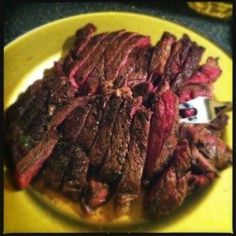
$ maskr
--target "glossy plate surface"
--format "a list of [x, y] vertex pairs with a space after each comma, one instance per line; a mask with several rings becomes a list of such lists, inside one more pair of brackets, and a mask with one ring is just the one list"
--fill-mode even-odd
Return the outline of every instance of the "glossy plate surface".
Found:
[[[38, 191], [33, 187], [17, 192], [12, 185], [7, 170], [4, 170], [4, 233], [19, 232], [73, 232], [96, 231], [100, 229], [107, 231], [118, 230], [126, 231], [171, 232], [232, 232], [232, 166], [220, 173], [220, 177], [210, 187], [187, 200], [185, 204], [173, 214], [156, 222], [143, 220], [140, 215], [140, 209], [133, 205], [134, 215], [126, 216], [116, 222], [110, 222], [106, 225], [101, 225], [105, 218], [99, 218], [99, 214], [90, 220], [78, 215], [79, 209], [67, 199], [55, 197], [53, 193], [43, 194], [44, 190]], [[99, 32], [118, 30], [124, 28], [129, 31], [133, 31], [151, 36], [153, 45], [158, 41], [164, 31], [168, 31], [180, 38], [184, 32], [188, 34], [190, 38], [206, 48], [202, 62], [204, 62], [208, 56], [219, 57], [219, 64], [223, 71], [221, 76], [214, 86], [216, 99], [223, 101], [232, 101], [232, 60], [224, 51], [201, 35], [181, 25], [157, 18], [132, 13], [104, 12], [75, 16], [56, 21], [38, 28], [18, 38], [4, 48], [4, 110], [16, 100], [19, 93], [23, 91], [34, 81], [41, 78], [45, 69], [52, 67], [53, 62], [65, 54], [72, 45], [75, 31], [79, 28], [90, 22], [96, 25]], [[230, 119], [224, 134], [224, 141], [232, 148], [232, 113], [229, 113]], [[110, 213], [106, 213], [108, 220]]]

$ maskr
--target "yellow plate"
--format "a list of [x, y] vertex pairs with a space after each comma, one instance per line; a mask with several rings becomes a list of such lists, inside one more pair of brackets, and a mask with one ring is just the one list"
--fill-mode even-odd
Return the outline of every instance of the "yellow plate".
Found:
[[[38, 28], [20, 37], [5, 47], [4, 52], [4, 107], [5, 109], [16, 100], [18, 94], [23, 91], [34, 81], [41, 78], [44, 70], [53, 66], [53, 61], [57, 60], [67, 52], [73, 41], [73, 36], [76, 30], [89, 22], [93, 23], [99, 28], [97, 32], [114, 31], [123, 28], [129, 31], [134, 31], [143, 34], [151, 36], [153, 45], [159, 39], [164, 31], [169, 31], [180, 37], [185, 32], [195, 41], [206, 48], [202, 62], [205, 61], [208, 56], [219, 57], [219, 64], [223, 71], [221, 77], [215, 84], [215, 92], [216, 98], [222, 101], [232, 101], [232, 60], [225, 52], [204, 37], [195, 32], [177, 24], [157, 18], [137, 14], [113, 12], [106, 12], [102, 13], [98, 13], [75, 16], [56, 21]], [[101, 229], [108, 231], [114, 230], [131, 231], [168, 232], [232, 232], [232, 168], [230, 167], [220, 173], [220, 177], [210, 187], [187, 200], [185, 204], [173, 214], [161, 220], [148, 222], [142, 221], [137, 214], [132, 222], [125, 216], [121, 221], [122, 222], [135, 224], [129, 227], [124, 225], [120, 228], [121, 223], [111, 224]], [[21, 232], [73, 232], [96, 231], [99, 229], [90, 221], [79, 217], [77, 212], [73, 208], [69, 201], [65, 200], [51, 200], [45, 197], [31, 187], [25, 190], [19, 191], [14, 190], [11, 183], [6, 170], [4, 176], [4, 233]], [[232, 114], [230, 113], [230, 119], [224, 134], [224, 141], [232, 147]]]

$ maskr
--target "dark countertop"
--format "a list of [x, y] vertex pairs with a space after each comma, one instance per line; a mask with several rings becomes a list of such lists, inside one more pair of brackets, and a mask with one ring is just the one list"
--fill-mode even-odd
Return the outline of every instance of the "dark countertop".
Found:
[[189, 28], [197, 31], [206, 37], [215, 42], [222, 48], [232, 56], [232, 33], [231, 20], [223, 21], [199, 15], [189, 8], [186, 3], [177, 2], [173, 3], [167, 1], [151, 2], [147, 1], [137, 2], [118, 2], [81, 2], [71, 3], [73, 2], [65, 3], [44, 3], [40, 2], [36, 3], [20, 3], [14, 4], [4, 3], [4, 44], [6, 44], [13, 40], [17, 37], [34, 28], [57, 19], [80, 14], [92, 12], [111, 11], [120, 11], [133, 12], [155, 16], [170, 20], [187, 26]]

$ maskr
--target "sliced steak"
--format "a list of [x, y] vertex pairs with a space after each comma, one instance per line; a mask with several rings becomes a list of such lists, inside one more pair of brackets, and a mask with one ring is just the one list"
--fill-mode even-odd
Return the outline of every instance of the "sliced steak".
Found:
[[93, 103], [86, 120], [84, 126], [79, 134], [77, 139], [83, 149], [87, 153], [89, 153], [90, 148], [91, 148], [97, 134], [98, 128], [101, 121], [102, 115], [105, 108], [109, 99], [109, 96], [98, 96]]
[[92, 55], [94, 51], [99, 45], [107, 34], [108, 33], [103, 33], [93, 37], [89, 42], [87, 46], [82, 50], [77, 59], [72, 65], [70, 71], [69, 69], [69, 74], [68, 74], [72, 84], [77, 84], [77, 87], [80, 88], [80, 84], [76, 83], [78, 82], [74, 80], [76, 79], [75, 77], [78, 72], [86, 61]]
[[122, 168], [127, 158], [128, 146], [130, 139], [130, 126], [132, 118], [136, 111], [139, 107], [142, 101], [140, 100], [126, 99], [122, 105], [117, 115], [114, 126], [112, 136], [109, 147], [104, 158], [104, 162], [101, 168], [98, 176], [101, 181], [112, 184], [116, 182], [122, 174]]
[[206, 64], [203, 65], [192, 77], [185, 81], [185, 84], [205, 84], [214, 82], [218, 79], [222, 72], [218, 64], [218, 58], [215, 59], [211, 57], [210, 56], [207, 60]]
[[175, 42], [176, 41], [176, 37], [172, 34], [168, 32], [164, 32], [160, 40], [161, 41], [158, 41], [153, 50], [150, 65], [150, 74], [155, 78], [159, 77], [162, 75], [163, 75], [165, 67], [171, 52], [172, 46]]
[[67, 76], [73, 63], [76, 58], [82, 51], [88, 43], [96, 30], [96, 27], [92, 24], [90, 23], [77, 30], [76, 34], [75, 49], [69, 51], [68, 55], [65, 58], [62, 65], [63, 71]]
[[52, 129], [47, 133], [45, 135], [41, 141], [32, 149], [28, 152], [28, 154], [21, 159], [21, 160], [16, 163], [16, 170], [15, 179], [17, 184], [19, 188], [23, 188], [27, 187], [33, 178], [34, 177], [38, 174], [39, 170], [42, 168], [43, 164], [48, 158], [51, 155], [52, 151], [58, 140], [58, 136], [56, 130]]
[[13, 104], [7, 109], [5, 117], [6, 117], [6, 122], [7, 128], [11, 126], [12, 123], [17, 122], [20, 118], [25, 112], [25, 111], [37, 95], [40, 92], [43, 85], [47, 80], [47, 78], [43, 78], [45, 79], [35, 81], [32, 85], [30, 85], [26, 91], [20, 94], [20, 95], [15, 103]]
[[102, 120], [99, 125], [98, 132], [98, 133], [92, 146], [89, 153], [89, 157], [91, 165], [95, 167], [99, 167], [102, 163], [105, 155], [109, 146], [113, 131], [113, 128], [116, 118], [118, 112], [121, 104], [124, 99], [122, 97], [118, 97], [114, 95], [112, 95], [109, 100], [105, 109], [102, 116]]
[[177, 94], [179, 98], [179, 102], [182, 103], [183, 103], [190, 100], [195, 98], [199, 96], [204, 96], [212, 98], [213, 96], [213, 89], [212, 84], [197, 84], [193, 85], [188, 85], [183, 88], [179, 91], [178, 90]]
[[190, 125], [184, 124], [186, 125], [181, 125], [180, 132], [180, 137], [182, 138], [186, 138], [186, 137], [190, 140], [192, 145], [195, 145], [198, 149], [204, 156], [204, 157], [208, 159], [210, 163], [218, 169], [222, 169], [229, 165], [232, 161], [232, 150], [218, 137], [212, 134], [210, 130], [209, 130], [203, 126], [196, 126]]
[[66, 169], [64, 175], [62, 186], [62, 192], [69, 196], [70, 197], [74, 200], [78, 200], [81, 195], [86, 187], [87, 185], [87, 176], [89, 165], [89, 160], [87, 156], [81, 148], [77, 145], [72, 145], [69, 152], [71, 157]]
[[78, 97], [80, 98], [75, 98], [71, 100], [71, 101], [68, 105], [64, 106], [56, 111], [54, 115], [48, 125], [48, 129], [40, 141], [31, 149], [29, 151], [26, 155], [18, 156], [17, 155], [18, 159], [14, 161], [16, 162], [16, 180], [19, 187], [22, 188], [26, 187], [30, 183], [34, 176], [36, 176], [42, 167], [44, 162], [48, 159], [52, 152], [52, 151], [58, 140], [57, 130], [56, 129], [65, 119], [67, 115], [79, 106], [83, 106], [88, 103], [91, 98], [85, 97]]
[[76, 35], [76, 39], [75, 43], [76, 51], [75, 55], [79, 55], [79, 54], [85, 47], [88, 43], [92, 36], [95, 32], [97, 30], [96, 26], [90, 23], [88, 23], [83, 27], [77, 30]]
[[158, 218], [164, 215], [167, 215], [181, 205], [186, 197], [188, 188], [186, 173], [190, 170], [191, 164], [191, 153], [188, 146], [186, 142], [179, 144], [176, 148], [175, 153], [170, 165], [151, 188], [145, 197], [144, 202], [144, 206], [145, 212], [154, 217]]
[[162, 79], [164, 81], [168, 81], [172, 86], [172, 84], [175, 80], [176, 77], [181, 70], [183, 65], [184, 64], [188, 54], [189, 50], [192, 45], [192, 43], [188, 36], [185, 33], [182, 38], [177, 41], [173, 46], [172, 51], [171, 49], [171, 54], [168, 59]]
[[[10, 124], [7, 140], [11, 143], [11, 149], [12, 157], [16, 162], [28, 153], [42, 138], [44, 134], [48, 129], [48, 125], [51, 119], [53, 114], [60, 106], [64, 104], [68, 101], [74, 96], [74, 92], [69, 85], [67, 86], [62, 85], [62, 87], [55, 85], [60, 83], [60, 81], [64, 81], [64, 77], [59, 81], [54, 78], [51, 78], [47, 80], [43, 80], [41, 86], [37, 90], [34, 86], [27, 91], [26, 94], [30, 93], [32, 95], [32, 99], [29, 97], [30, 103], [24, 101], [20, 106], [24, 106], [24, 112], [21, 108], [21, 116], [20, 113], [16, 120]], [[57, 97], [58, 99], [56, 104], [50, 104], [50, 96], [56, 89], [58, 93]], [[63, 95], [60, 93], [60, 89], [65, 88], [66, 86], [65, 92]], [[54, 108], [50, 112], [50, 107]], [[37, 85], [39, 82], [36, 82]], [[67, 93], [67, 91], [71, 91]]]
[[180, 89], [182, 89], [181, 88], [185, 82], [187, 80], [195, 73], [198, 68], [200, 60], [201, 60], [203, 53], [205, 49], [203, 47], [199, 46], [194, 42], [193, 43], [193, 44], [189, 51], [188, 55], [180, 73], [177, 76], [175, 80], [172, 85], [173, 90], [176, 91]]
[[113, 32], [105, 36], [98, 47], [94, 50], [93, 55], [93, 56], [89, 58], [75, 76], [77, 84], [80, 84], [81, 90], [83, 89], [83, 86], [92, 71], [101, 58], [101, 57], [108, 46], [113, 44], [113, 43], [119, 36], [119, 35], [123, 34], [123, 31], [115, 31], [117, 32]]
[[46, 162], [44, 166], [42, 174], [42, 178], [45, 184], [50, 187], [54, 189], [58, 189], [61, 186], [65, 171], [69, 163], [71, 157], [70, 154], [69, 147], [69, 143], [62, 139], [57, 143], [50, 157]]
[[105, 50], [104, 54], [99, 62], [96, 66], [93, 71], [90, 75], [88, 80], [87, 83], [83, 89], [83, 94], [94, 94], [100, 90], [100, 88], [105, 80], [105, 77], [107, 69], [115, 58], [122, 47], [128, 40], [136, 34], [134, 33], [127, 32], [123, 32], [116, 40], [113, 44], [112, 44]]
[[163, 92], [157, 97], [158, 101], [156, 102], [153, 115], [151, 121], [151, 125], [148, 144], [148, 148], [146, 161], [145, 168], [145, 177], [149, 178], [159, 174], [167, 164], [173, 153], [174, 148], [177, 143], [177, 139], [176, 135], [178, 128], [179, 119], [178, 100], [175, 94], [170, 90], [168, 90]]
[[129, 75], [135, 72], [136, 62], [136, 61], [138, 54], [139, 49], [136, 49], [131, 52], [128, 58], [126, 63], [121, 69], [118, 76], [114, 82], [113, 88], [116, 89], [120, 88], [124, 86], [127, 86], [128, 79]]
[[121, 49], [116, 56], [112, 63], [111, 63], [109, 67], [108, 65], [105, 75], [106, 82], [105, 80], [103, 86], [103, 91], [105, 92], [111, 88], [113, 87], [113, 83], [119, 74], [120, 69], [126, 64], [129, 54], [136, 48], [141, 48], [150, 45], [150, 38], [148, 37], [143, 36], [139, 35], [135, 35], [127, 41], [122, 47]]
[[131, 88], [132, 89], [137, 85], [147, 82], [149, 74], [150, 53], [150, 47], [148, 46], [143, 48], [142, 48], [138, 51], [135, 63], [135, 70], [131, 73], [128, 76], [127, 82], [127, 86]]
[[130, 134], [130, 140], [128, 148], [127, 159], [124, 166], [122, 171], [123, 173], [116, 190], [115, 201], [115, 206], [117, 214], [126, 214], [129, 210], [131, 201], [138, 197], [140, 193], [141, 187], [141, 180], [143, 172], [146, 156], [149, 132], [150, 127], [151, 111], [143, 107], [136, 112], [133, 119]]
[[212, 120], [208, 126], [207, 124], [207, 128], [210, 129], [211, 132], [217, 136], [221, 137], [223, 131], [225, 127], [228, 123], [229, 116], [227, 114], [220, 112], [217, 116], [213, 121]]
[[81, 131], [85, 124], [86, 119], [92, 106], [91, 103], [88, 103], [87, 105], [83, 107], [79, 107], [74, 110], [66, 119], [63, 125], [62, 130], [63, 136], [66, 141], [74, 143], [78, 140], [78, 137]]
[[204, 187], [213, 181], [217, 177], [217, 173], [215, 168], [210, 164], [208, 160], [203, 157], [197, 150], [193, 145], [190, 149], [186, 140], [182, 140], [177, 146], [174, 153], [173, 158], [169, 166], [156, 182], [151, 188], [147, 194], [144, 203], [145, 209], [148, 214], [154, 216], [158, 218], [164, 215], [167, 215], [179, 207], [188, 196], [193, 193], [198, 189]]

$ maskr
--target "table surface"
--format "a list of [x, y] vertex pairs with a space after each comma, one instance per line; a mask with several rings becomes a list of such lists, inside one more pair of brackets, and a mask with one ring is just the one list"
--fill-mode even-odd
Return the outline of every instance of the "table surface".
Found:
[[100, 2], [54, 3], [20, 3], [14, 4], [4, 3], [4, 43], [5, 45], [26, 32], [44, 24], [61, 18], [85, 13], [107, 11], [119, 11], [134, 12], [159, 17], [182, 24], [191, 29], [197, 31], [214, 42], [222, 48], [230, 55], [232, 55], [232, 36], [231, 32], [232, 28], [231, 20], [223, 21], [199, 15], [189, 8], [186, 3], [175, 2], [174, 4], [169, 2], [154, 2], [144, 1], [140, 2], [136, 1], [137, 2]]

